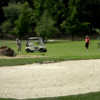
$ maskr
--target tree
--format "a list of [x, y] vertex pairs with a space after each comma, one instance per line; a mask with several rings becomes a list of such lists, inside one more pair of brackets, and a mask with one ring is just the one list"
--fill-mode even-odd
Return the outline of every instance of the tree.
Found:
[[76, 32], [78, 32], [78, 28], [80, 25], [80, 23], [78, 17], [78, 9], [80, 1], [81, 0], [69, 0], [68, 7], [68, 12], [66, 20], [65, 19], [61, 25], [62, 29], [66, 32], [65, 33], [73, 35], [72, 36], [72, 41], [74, 38], [74, 33], [76, 36]]
[[90, 22], [92, 26], [92, 28], [100, 27], [100, 22], [98, 21], [100, 17], [100, 13], [97, 12], [100, 10], [100, 0], [82, 0], [80, 1], [80, 5], [79, 14], [80, 14], [79, 18], [81, 22]]
[[46, 10], [41, 17], [39, 22], [37, 24], [36, 29], [35, 29], [37, 34], [39, 35], [37, 36], [41, 36], [44, 40], [51, 37], [55, 34], [56, 31], [57, 33], [57, 30], [54, 25], [55, 23], [55, 22], [50, 15], [49, 15], [47, 10]]
[[[45, 23], [47, 23], [46, 22], [42, 21], [44, 14], [46, 17], [45, 12], [48, 13], [49, 18], [48, 20], [50, 20], [55, 23], [50, 26], [54, 26], [54, 30], [59, 30], [60, 32], [59, 36], [60, 35], [67, 36], [67, 34], [73, 35], [72, 36], [72, 37], [75, 35], [83, 35], [79, 33], [81, 33], [86, 30], [86, 31], [89, 30], [89, 26], [91, 31], [93, 27], [94, 28], [100, 28], [100, 22], [98, 21], [100, 17], [100, 15], [98, 12], [100, 9], [100, 0], [92, 0], [94, 1], [88, 0], [45, 0], [45, 3], [44, 0], [0, 0], [0, 13], [1, 11], [0, 20], [0, 32], [3, 27], [3, 30], [1, 31], [5, 31], [8, 30], [7, 32], [9, 33], [14, 32], [12, 33], [17, 32], [19, 35], [20, 33], [22, 34], [30, 36], [31, 35], [32, 36], [34, 32], [36, 34], [34, 29], [40, 26], [40, 21], [42, 26], [42, 22]], [[22, 10], [25, 2], [27, 2], [28, 6], [25, 10]], [[29, 22], [26, 21], [27, 25], [24, 24], [22, 24], [22, 20], [26, 20], [29, 19]], [[23, 14], [21, 13], [25, 13], [26, 11], [28, 15]], [[32, 10], [30, 11], [28, 11], [27, 8], [30, 9]], [[22, 33], [21, 29], [22, 30], [24, 31]], [[32, 33], [30, 34], [29, 33], [32, 31]], [[28, 33], [29, 34], [24, 34], [24, 33]], [[45, 21], [46, 21], [48, 19], [45, 19]], [[89, 25], [87, 24], [85, 23], [89, 23]], [[24, 25], [23, 28], [21, 26]], [[6, 29], [4, 30], [4, 28], [8, 28]], [[10, 28], [9, 26], [10, 24]], [[19, 30], [20, 28], [20, 32]], [[56, 33], [55, 31], [54, 33]], [[21, 24], [18, 24], [19, 23]], [[9, 30], [8, 29], [9, 27]], [[22, 38], [22, 35], [21, 36]]]
[[54, 26], [58, 32], [58, 29], [60, 32], [60, 23], [62, 23], [62, 22], [66, 17], [65, 18], [66, 13], [65, 15], [65, 9], [66, 9], [64, 5], [64, 2], [61, 0], [46, 0], [44, 3], [44, 0], [33, 0], [34, 7], [33, 12], [33, 17], [34, 15], [33, 21], [35, 24], [36, 25], [40, 24], [38, 23], [41, 19], [41, 16], [45, 16], [43, 15], [46, 10], [49, 14], [49, 15], [55, 23], [55, 26]]
[[[6, 20], [2, 23], [1, 28], [2, 31], [4, 36], [7, 35], [7, 33], [10, 34], [15, 33], [13, 32], [15, 28], [15, 22], [18, 18], [18, 17], [21, 13], [21, 8], [22, 4], [18, 3], [9, 3], [8, 6], [3, 7], [3, 9]], [[4, 35], [4, 34], [5, 34], [6, 35]]]
[[[0, 26], [1, 26], [2, 24], [5, 20], [3, 9], [3, 7], [8, 5], [9, 0], [0, 0]], [[2, 30], [1, 27], [0, 27], [0, 34]], [[1, 34], [1, 35], [2, 35], [3, 34]]]
[[31, 22], [32, 9], [28, 7], [30, 6], [28, 4], [26, 1], [22, 7], [22, 12], [17, 21], [16, 22], [16, 29], [15, 30], [19, 38], [21, 38], [26, 35], [24, 34], [27, 33], [31, 31], [32, 31]]
[[4, 7], [3, 8], [4, 14], [7, 20], [10, 20], [13, 24], [16, 19], [17, 19], [21, 12], [21, 10], [22, 6], [21, 8], [22, 4], [18, 3], [9, 3], [8, 6]]
[[11, 29], [11, 25], [10, 21], [5, 21], [2, 25], [1, 27], [2, 31], [1, 37], [3, 38], [8, 34], [6, 33], [10, 33]]
[[2, 32], [5, 33], [9, 33], [11, 30], [11, 25], [10, 21], [5, 21], [2, 25]]

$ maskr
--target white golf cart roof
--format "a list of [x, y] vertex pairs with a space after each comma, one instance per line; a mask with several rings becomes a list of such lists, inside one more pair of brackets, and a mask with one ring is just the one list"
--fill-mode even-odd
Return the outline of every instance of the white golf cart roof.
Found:
[[27, 40], [35, 42], [39, 42], [41, 46], [42, 45], [43, 47], [44, 44], [43, 39], [40, 37], [29, 37]]
[[28, 40], [39, 40], [43, 38], [40, 37], [29, 37]]

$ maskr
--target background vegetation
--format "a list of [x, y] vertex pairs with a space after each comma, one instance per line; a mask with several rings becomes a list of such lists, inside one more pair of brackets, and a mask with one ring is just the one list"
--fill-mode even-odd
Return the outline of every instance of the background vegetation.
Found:
[[100, 0], [57, 0], [14, 0], [0, 0], [0, 13], [1, 11], [0, 18], [0, 38], [3, 39], [14, 39], [17, 37], [21, 38], [22, 39], [26, 39], [27, 37], [34, 36], [41, 36], [45, 39], [50, 38], [59, 38], [64, 37], [62, 38], [67, 38], [70, 36], [74, 41], [74, 37], [77, 36], [82, 38], [83, 37], [87, 34], [93, 36], [91, 35], [95, 35], [99, 32], [95, 31], [95, 30], [100, 28], [100, 24], [99, 20], [100, 16], [99, 9], [100, 11]]

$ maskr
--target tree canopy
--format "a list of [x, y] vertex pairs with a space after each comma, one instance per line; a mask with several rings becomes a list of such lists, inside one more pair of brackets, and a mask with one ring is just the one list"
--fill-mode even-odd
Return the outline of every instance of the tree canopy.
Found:
[[62, 36], [66, 37], [69, 35], [74, 36], [80, 36], [85, 35], [82, 33], [86, 32], [92, 35], [93, 32], [91, 31], [94, 29], [99, 29], [100, 27], [100, 23], [99, 21], [100, 15], [98, 12], [100, 9], [100, 0], [58, 0], [16, 0], [0, 0], [0, 9], [1, 13], [0, 18], [0, 36], [1, 36], [5, 37], [8, 33], [9, 34], [15, 35], [21, 38], [25, 37], [34, 36], [41, 36], [44, 38], [49, 38], [58, 37]]

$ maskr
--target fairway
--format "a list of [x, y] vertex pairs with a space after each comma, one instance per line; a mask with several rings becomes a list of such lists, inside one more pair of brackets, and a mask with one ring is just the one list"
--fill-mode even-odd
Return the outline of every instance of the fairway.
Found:
[[[26, 53], [25, 50], [25, 41], [22, 41], [22, 50], [20, 54], [21, 55], [29, 55], [33, 56], [37, 55], [41, 55], [44, 56], [42, 55], [49, 57], [61, 57], [66, 58], [70, 57], [68, 58], [73, 57], [79, 57], [81, 58], [85, 56], [85, 57], [89, 57], [89, 56], [91, 57], [96, 56], [94, 57], [98, 56], [96, 57], [100, 56], [100, 48], [97, 47], [97, 43], [99, 43], [99, 41], [97, 40], [91, 40], [90, 45], [90, 47], [88, 51], [85, 49], [85, 45], [84, 41], [75, 41], [61, 40], [63, 41], [48, 42], [46, 45], [48, 51], [46, 52], [48, 53], [43, 53], [45, 54], [37, 52], [35, 53]], [[12, 41], [2, 40], [4, 41], [0, 41], [0, 46], [4, 46], [5, 45], [13, 49], [14, 49], [17, 54], [18, 55], [19, 55], [17, 50], [16, 41]]]
[[[1, 55], [0, 60], [0, 66], [5, 66], [5, 65], [7, 66], [18, 65], [31, 64], [35, 62], [38, 63], [36, 62], [40, 63], [61, 61], [69, 60], [73, 60], [90, 59], [99, 59], [100, 57], [100, 49], [97, 44], [99, 43], [99, 40], [91, 40], [90, 42], [90, 46], [88, 51], [86, 50], [84, 44], [85, 46], [84, 41], [73, 41], [63, 40], [51, 42], [46, 43], [47, 51], [46, 53], [35, 52], [37, 53], [27, 53], [25, 50], [25, 41], [22, 41], [22, 50], [20, 54], [18, 53], [16, 43], [15, 41], [5, 40], [2, 41], [0, 41], [0, 46], [4, 46], [5, 45], [15, 50], [15, 51], [17, 55], [16, 57], [2, 57]], [[6, 58], [6, 62], [5, 64], [5, 60]], [[17, 59], [14, 59], [15, 58]]]

